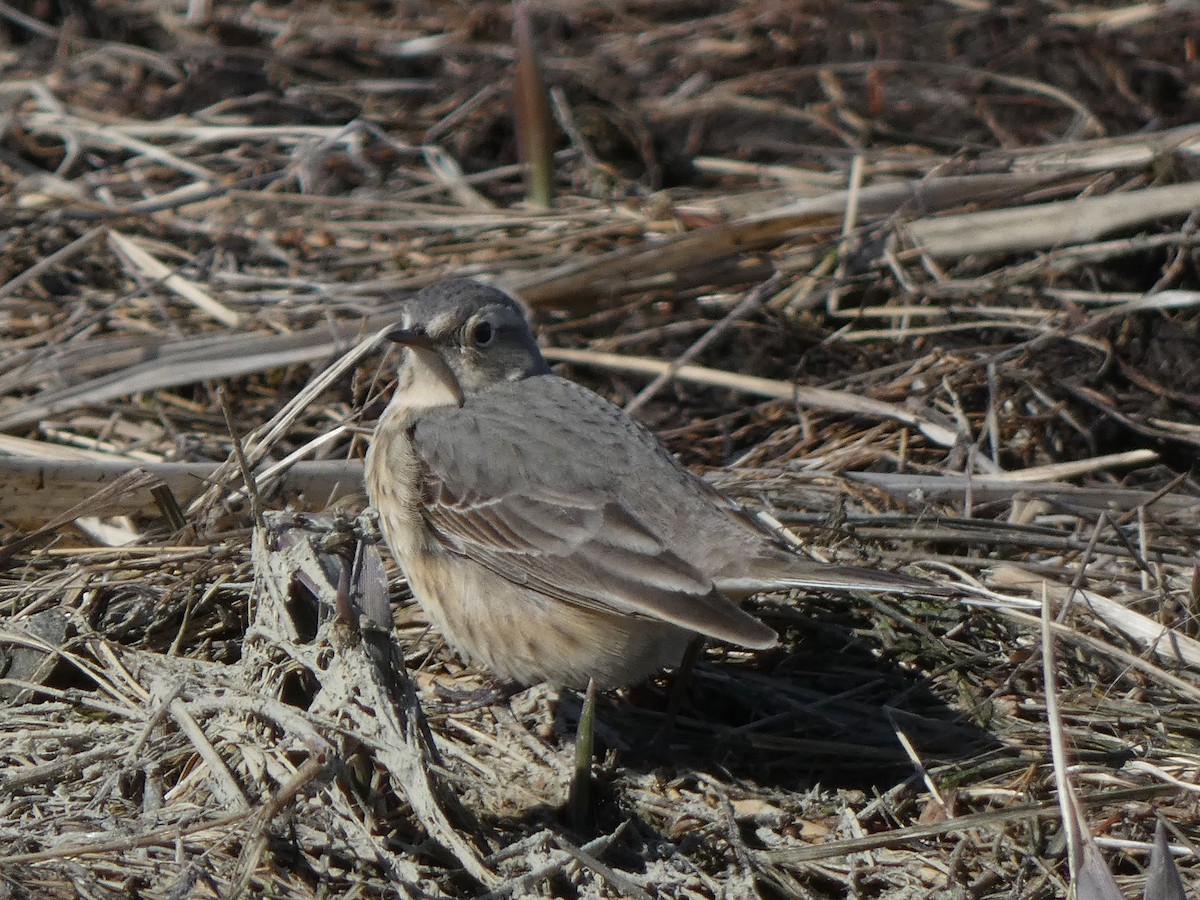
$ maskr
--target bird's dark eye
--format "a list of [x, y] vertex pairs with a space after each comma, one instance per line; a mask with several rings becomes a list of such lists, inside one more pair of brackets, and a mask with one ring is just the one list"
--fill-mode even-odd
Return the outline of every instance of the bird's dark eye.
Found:
[[484, 347], [490, 344], [494, 337], [494, 329], [491, 323], [485, 320], [481, 320], [472, 327], [471, 334], [471, 338], [474, 345], [478, 347]]

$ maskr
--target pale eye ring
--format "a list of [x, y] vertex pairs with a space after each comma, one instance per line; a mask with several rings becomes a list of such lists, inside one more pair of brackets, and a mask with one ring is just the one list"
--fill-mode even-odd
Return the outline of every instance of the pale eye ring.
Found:
[[471, 327], [471, 337], [473, 344], [477, 347], [485, 347], [493, 342], [495, 335], [495, 330], [492, 324], [485, 319], [477, 322]]

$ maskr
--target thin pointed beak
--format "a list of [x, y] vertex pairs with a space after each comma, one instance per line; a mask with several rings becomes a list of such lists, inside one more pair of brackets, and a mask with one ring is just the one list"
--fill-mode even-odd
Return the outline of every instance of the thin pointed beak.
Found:
[[428, 334], [421, 328], [407, 328], [399, 326], [386, 333], [385, 337], [389, 340], [409, 347], [432, 348], [435, 344]]

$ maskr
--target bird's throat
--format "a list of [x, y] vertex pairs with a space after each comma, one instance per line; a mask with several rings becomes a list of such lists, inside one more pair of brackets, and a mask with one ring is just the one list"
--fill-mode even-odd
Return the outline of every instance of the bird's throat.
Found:
[[401, 368], [397, 387], [389, 408], [398, 412], [406, 419], [427, 410], [445, 407], [461, 407], [464, 400], [462, 388], [451, 369], [436, 351], [423, 347], [409, 347], [407, 363]]

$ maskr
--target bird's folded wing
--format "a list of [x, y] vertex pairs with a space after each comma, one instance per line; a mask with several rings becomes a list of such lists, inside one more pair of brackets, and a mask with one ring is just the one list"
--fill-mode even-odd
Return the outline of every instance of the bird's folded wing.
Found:
[[[621, 493], [590, 476], [572, 478], [571, 463], [549, 454], [540, 441], [541, 429], [530, 436], [527, 417], [518, 422], [487, 414], [487, 441], [480, 441], [480, 418], [469, 409], [454, 409], [423, 420], [413, 431], [413, 447], [423, 467], [427, 519], [441, 541], [452, 551], [467, 556], [506, 579], [562, 601], [597, 610], [652, 619], [740, 645], [763, 648], [775, 644], [775, 632], [722, 596], [710, 577], [678, 556], [621, 500]], [[594, 452], [595, 443], [576, 444], [582, 453]], [[564, 438], [561, 430], [552, 437], [556, 444]], [[578, 436], [578, 420], [571, 426]]]

